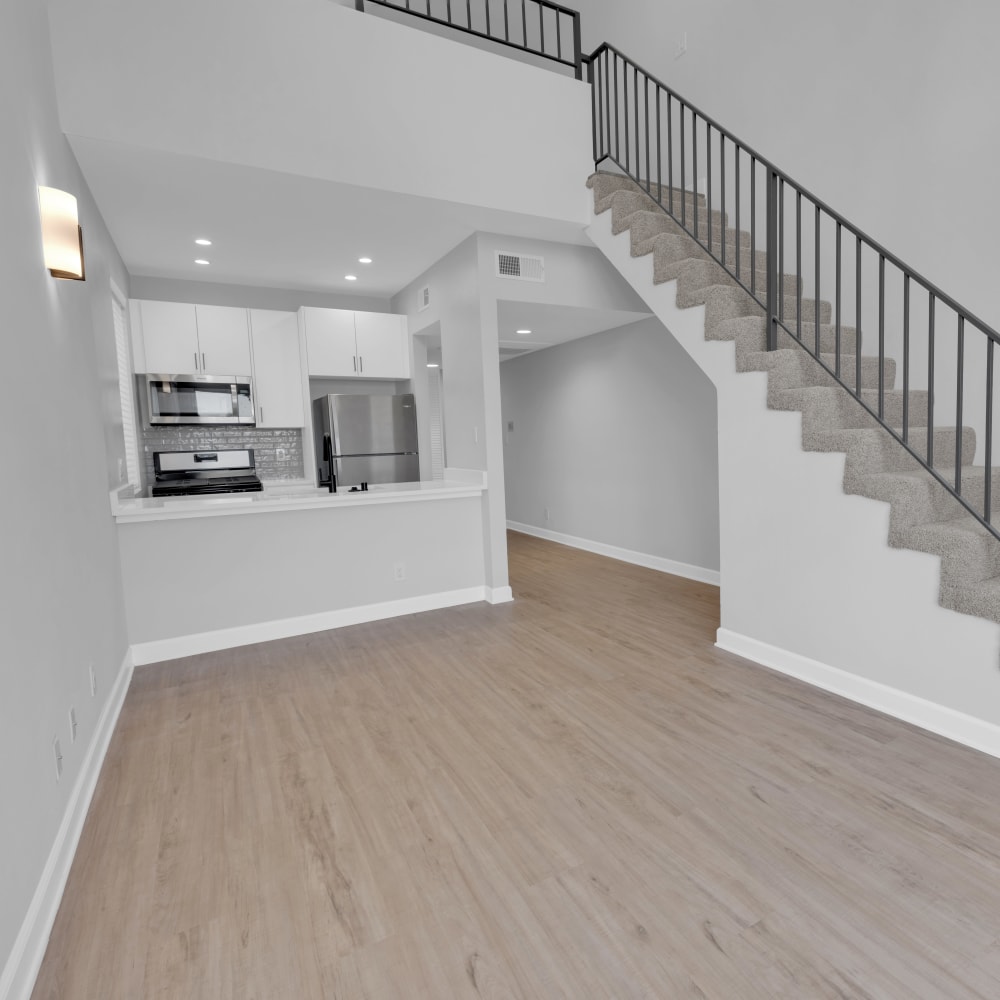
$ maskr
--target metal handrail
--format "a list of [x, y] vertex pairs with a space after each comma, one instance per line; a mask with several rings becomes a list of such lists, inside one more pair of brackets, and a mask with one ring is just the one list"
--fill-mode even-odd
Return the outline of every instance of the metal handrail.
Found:
[[[776, 350], [781, 330], [805, 351], [987, 530], [1000, 540], [1000, 530], [992, 524], [993, 415], [994, 353], [1000, 334], [772, 163], [607, 42], [584, 59], [592, 89], [594, 167], [612, 161], [715, 260], [765, 312], [767, 350]], [[914, 357], [913, 304], [926, 306], [927, 437], [919, 449], [909, 433]], [[964, 426], [974, 402], [981, 403], [985, 443], [983, 495], [981, 507], [962, 488]], [[894, 318], [902, 328], [903, 381], [901, 433], [889, 421], [886, 406], [886, 335]], [[944, 393], [953, 393], [955, 422], [954, 462], [947, 476], [935, 459], [935, 407]], [[862, 326], [878, 336], [877, 404], [865, 400], [861, 344]], [[965, 382], [984, 378], [965, 342], [969, 332], [980, 333], [980, 354], [985, 344], [985, 399], [971, 400]], [[955, 314], [954, 371], [939, 363], [942, 312]], [[843, 360], [844, 299], [853, 295], [856, 346], [853, 359]], [[786, 249], [795, 261], [795, 303], [787, 303], [784, 290]], [[834, 364], [823, 360], [822, 326], [834, 330]], [[814, 344], [803, 338], [803, 305], [813, 308]], [[749, 201], [749, 247], [743, 249], [741, 199]], [[727, 233], [726, 197], [737, 214], [733, 231]], [[902, 302], [893, 301], [889, 282], [901, 284]], [[699, 139], [703, 137], [703, 173], [698, 169]], [[812, 294], [804, 299], [803, 284], [813, 280]], [[830, 323], [821, 323], [824, 305], [831, 310]], [[702, 227], [698, 210], [707, 210], [707, 223]], [[742, 266], [741, 252], [750, 258], [749, 268]], [[833, 288], [832, 303], [821, 297]], [[845, 242], [849, 272], [845, 281]], [[713, 215], [713, 194], [720, 212]]]
[[[502, 27], [495, 22], [490, 0], [455, 0], [444, 0], [444, 15], [434, 13], [431, 0], [367, 0], [367, 2], [452, 28], [457, 31], [520, 50], [574, 69], [576, 79], [583, 79], [583, 60], [579, 12], [549, 0], [502, 0]], [[568, 18], [572, 33], [566, 48], [569, 54], [564, 54], [563, 27]], [[356, 10], [364, 12], [366, 0], [355, 0]], [[474, 13], [485, 26], [485, 30], [473, 26]], [[550, 20], [549, 45], [546, 44], [546, 14]], [[418, 1], [424, 10], [416, 9]], [[554, 24], [554, 38], [550, 30]]]

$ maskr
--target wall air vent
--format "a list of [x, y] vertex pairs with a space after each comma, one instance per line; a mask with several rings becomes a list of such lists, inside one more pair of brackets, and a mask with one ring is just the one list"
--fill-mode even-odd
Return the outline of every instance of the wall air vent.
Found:
[[539, 282], [545, 282], [544, 260], [542, 257], [498, 251], [496, 255], [497, 277]]
[[422, 311], [428, 308], [430, 304], [430, 291], [429, 286], [425, 286], [418, 291], [418, 311]]

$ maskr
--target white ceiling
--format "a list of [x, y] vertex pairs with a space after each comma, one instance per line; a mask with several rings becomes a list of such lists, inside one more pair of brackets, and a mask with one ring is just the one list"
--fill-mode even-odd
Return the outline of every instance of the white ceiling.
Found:
[[[68, 138], [104, 220], [131, 275], [389, 299], [468, 236], [483, 231], [587, 246], [582, 227], [534, 217], [349, 185], [78, 136]], [[503, 301], [498, 308], [502, 359], [630, 323], [649, 314]], [[210, 248], [197, 247], [193, 241], [201, 236], [212, 240]], [[533, 330], [529, 337], [515, 334], [519, 327]], [[360, 256], [372, 257], [372, 265], [359, 264]], [[211, 261], [207, 267], [194, 262], [199, 256]], [[356, 274], [358, 281], [346, 281], [346, 274]]]

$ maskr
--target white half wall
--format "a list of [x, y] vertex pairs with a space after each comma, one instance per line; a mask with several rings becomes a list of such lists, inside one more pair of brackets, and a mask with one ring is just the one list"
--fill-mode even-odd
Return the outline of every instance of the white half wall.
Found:
[[719, 530], [716, 398], [712, 383], [658, 320], [653, 318], [508, 360], [500, 366], [503, 403], [503, 434], [508, 518], [514, 522], [628, 551], [661, 560], [660, 565], [681, 564], [716, 573], [719, 566]]
[[[351, 618], [350, 611], [375, 605], [396, 605], [387, 615], [437, 606], [427, 598], [476, 591], [472, 599], [481, 599], [485, 588], [480, 495], [356, 507], [339, 506], [293, 511], [118, 524], [129, 633], [137, 664], [151, 661], [150, 649], [176, 656], [375, 618], [378, 614]], [[395, 580], [396, 565], [403, 564], [405, 579]], [[200, 636], [195, 644], [182, 642]]]
[[[721, 608], [720, 642], [749, 656], [762, 649], [761, 663], [818, 680], [852, 674], [857, 684], [838, 683], [842, 693], [891, 689], [901, 696], [878, 703], [885, 712], [905, 704], [908, 720], [961, 740], [963, 727], [953, 724], [956, 714], [968, 719], [964, 731], [978, 733], [976, 745], [984, 746], [983, 730], [993, 733], [991, 746], [1000, 754], [1000, 625], [946, 610], [938, 605], [939, 558], [888, 546], [889, 505], [843, 493], [844, 454], [804, 452], [801, 447], [801, 414], [767, 409], [765, 373], [736, 373], [734, 343], [704, 340], [704, 307], [677, 309], [675, 281], [653, 286], [653, 256], [632, 258], [627, 234], [612, 236], [610, 211], [594, 218], [588, 233], [715, 385], [718, 399]], [[936, 709], [921, 713], [921, 702]]]
[[578, 181], [590, 171], [590, 90], [578, 81], [324, 0], [215, 0], [182, 0], [166, 5], [149, 0], [55, 0], [49, 5], [63, 129], [68, 134], [446, 201], [583, 224], [586, 216]]

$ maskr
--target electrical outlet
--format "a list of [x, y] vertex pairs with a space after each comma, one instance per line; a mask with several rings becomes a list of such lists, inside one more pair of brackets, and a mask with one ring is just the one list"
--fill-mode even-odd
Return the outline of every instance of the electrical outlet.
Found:
[[97, 680], [95, 668], [93, 662], [89, 662], [88, 666], [91, 697], [96, 697], [97, 691]]
[[72, 706], [69, 710], [70, 731], [71, 737], [71, 742], [76, 743], [78, 725], [75, 710]]
[[283, 448], [277, 448], [275, 453], [277, 461], [285, 461], [287, 458], [287, 450]]
[[399, 562], [393, 566], [393, 575], [395, 581], [402, 581], [406, 579], [405, 568], [405, 563]]
[[479, 439], [478, 426], [474, 426], [473, 430], [474, 432], [474, 443], [478, 443]]
[[544, 507], [543, 514], [545, 522], [550, 522], [550, 511], [548, 507]]
[[56, 737], [53, 742], [53, 746], [56, 770], [56, 777], [58, 783], [63, 773], [63, 756], [59, 739]]

